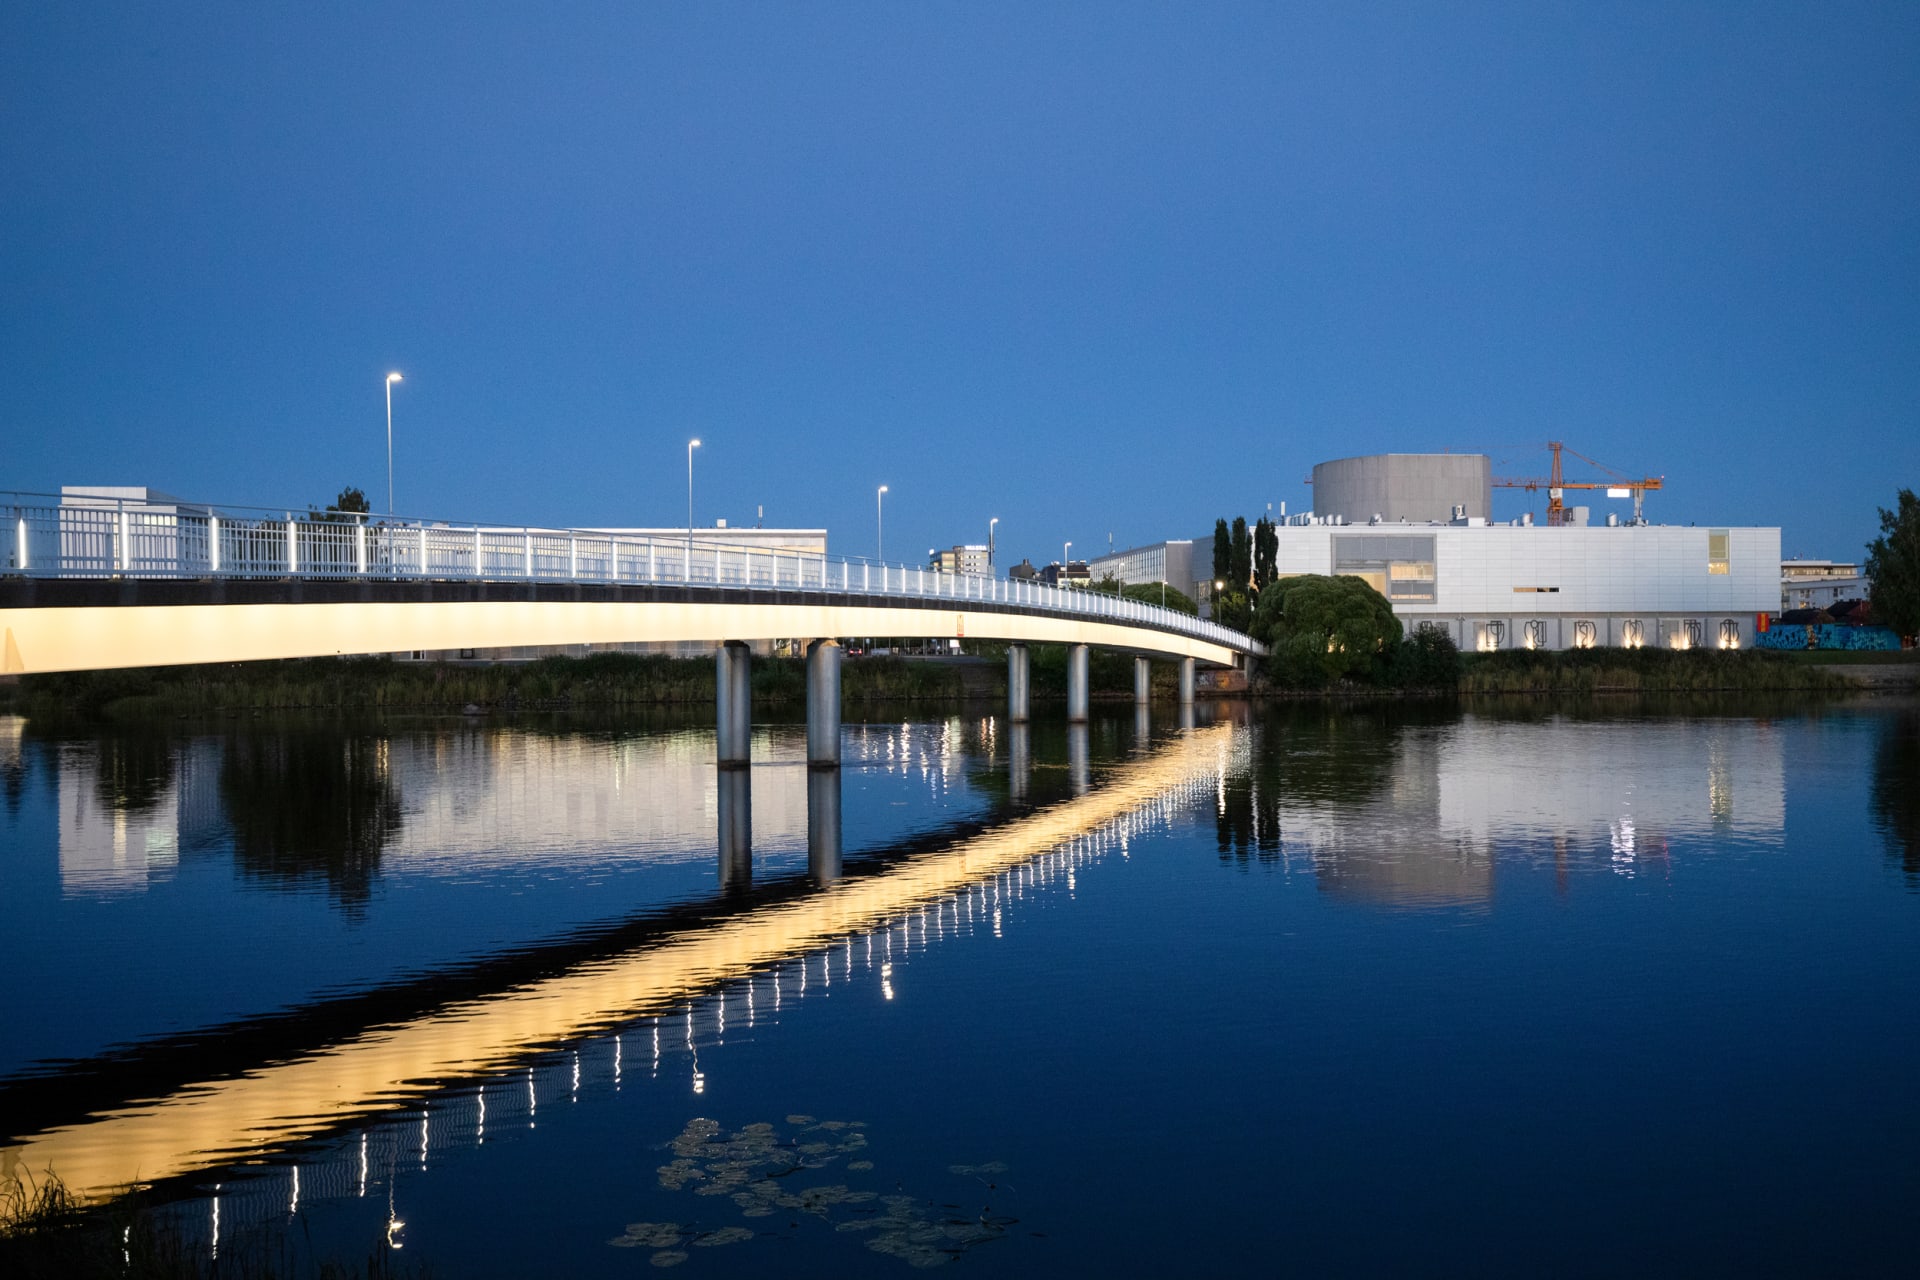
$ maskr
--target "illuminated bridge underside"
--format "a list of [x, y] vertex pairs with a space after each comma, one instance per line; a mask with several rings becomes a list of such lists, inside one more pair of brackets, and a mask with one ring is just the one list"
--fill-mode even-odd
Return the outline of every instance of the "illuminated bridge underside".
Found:
[[647, 642], [708, 642], [849, 637], [954, 638], [1029, 643], [1084, 644], [1217, 666], [1235, 666], [1235, 650], [1199, 638], [1120, 620], [969, 601], [923, 601], [850, 593], [785, 593], [491, 584], [295, 584], [42, 582], [0, 589], [0, 672], [11, 674], [429, 650]]
[[1223, 767], [1233, 728], [1224, 725], [1191, 733], [1122, 771], [1099, 790], [878, 873], [836, 883], [802, 899], [756, 909], [633, 952], [487, 997], [456, 1003], [426, 1017], [373, 1029], [299, 1059], [184, 1088], [167, 1097], [105, 1113], [96, 1119], [31, 1137], [0, 1152], [0, 1175], [52, 1169], [75, 1194], [99, 1199], [126, 1188], [269, 1153], [356, 1119], [392, 1109], [454, 1081], [493, 1071], [546, 1046], [609, 1028], [634, 1017], [670, 1012], [693, 994], [880, 926], [913, 909], [947, 897], [1138, 811], [1185, 784], [1210, 776]]

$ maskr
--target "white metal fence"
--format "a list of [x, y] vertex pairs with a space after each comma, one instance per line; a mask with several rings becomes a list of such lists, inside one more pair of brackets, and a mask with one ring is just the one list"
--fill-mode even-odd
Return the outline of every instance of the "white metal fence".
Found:
[[11, 520], [5, 573], [40, 578], [402, 580], [685, 585], [689, 587], [851, 592], [871, 595], [1005, 604], [1079, 616], [1094, 616], [1186, 634], [1241, 651], [1259, 650], [1244, 634], [1161, 606], [1085, 589], [1047, 587], [1039, 582], [936, 573], [922, 567], [717, 543], [704, 537], [654, 538], [589, 531], [484, 525], [353, 514], [301, 512], [181, 503], [0, 492], [0, 506]]

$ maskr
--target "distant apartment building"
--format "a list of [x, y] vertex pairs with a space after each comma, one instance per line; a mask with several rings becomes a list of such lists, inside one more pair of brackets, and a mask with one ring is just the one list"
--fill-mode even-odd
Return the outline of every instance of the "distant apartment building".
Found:
[[948, 549], [930, 551], [928, 568], [937, 573], [977, 576], [992, 576], [989, 548], [983, 544], [957, 544]]
[[1806, 559], [1782, 560], [1780, 608], [1783, 612], [1800, 609], [1826, 609], [1843, 601], [1865, 599], [1870, 595], [1871, 584], [1858, 563]]
[[1042, 580], [1047, 586], [1084, 588], [1090, 586], [1093, 580], [1088, 561], [1069, 561], [1064, 564], [1057, 562], [1050, 563], [1039, 572]]

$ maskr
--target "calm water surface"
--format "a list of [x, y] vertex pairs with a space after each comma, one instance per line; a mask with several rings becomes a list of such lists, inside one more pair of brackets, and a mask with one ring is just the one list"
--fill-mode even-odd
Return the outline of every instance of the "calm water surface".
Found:
[[243, 720], [75, 730], [0, 717], [0, 922], [9, 979], [0, 995], [0, 1171], [53, 1168], [83, 1190], [152, 1182], [209, 1253], [280, 1231], [320, 1256], [357, 1257], [384, 1238], [439, 1274], [874, 1273], [945, 1264], [969, 1273], [1911, 1274], [1920, 1159], [1920, 711], [1878, 704], [1775, 715], [1207, 708], [1187, 727], [1162, 710], [1015, 730], [990, 710], [848, 727], [841, 775], [808, 774], [800, 725], [762, 726], [750, 779], [717, 774], [711, 727], [697, 720]]

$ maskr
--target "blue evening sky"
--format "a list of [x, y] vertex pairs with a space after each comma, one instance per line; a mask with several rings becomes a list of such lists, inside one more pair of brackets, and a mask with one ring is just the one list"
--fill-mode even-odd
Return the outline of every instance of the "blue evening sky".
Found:
[[1665, 522], [1781, 524], [1787, 554], [1857, 557], [1897, 487], [1920, 481], [1920, 4], [1883, 4], [642, 4], [262, 4], [11, 4], [0, 34], [0, 489], [133, 482], [212, 501], [305, 506], [354, 483], [385, 505], [383, 374], [404, 371], [394, 402], [398, 507], [409, 513], [515, 522], [671, 525], [686, 519], [685, 440], [697, 434], [695, 518], [829, 527], [835, 551], [872, 553], [875, 486], [886, 482], [889, 559], [983, 536], [999, 515], [1003, 561], [1206, 533], [1216, 515], [1308, 506], [1315, 460], [1381, 451], [1489, 451], [1500, 475], [1544, 475], [1549, 437], [1623, 470], [1667, 477], [1648, 510]]

